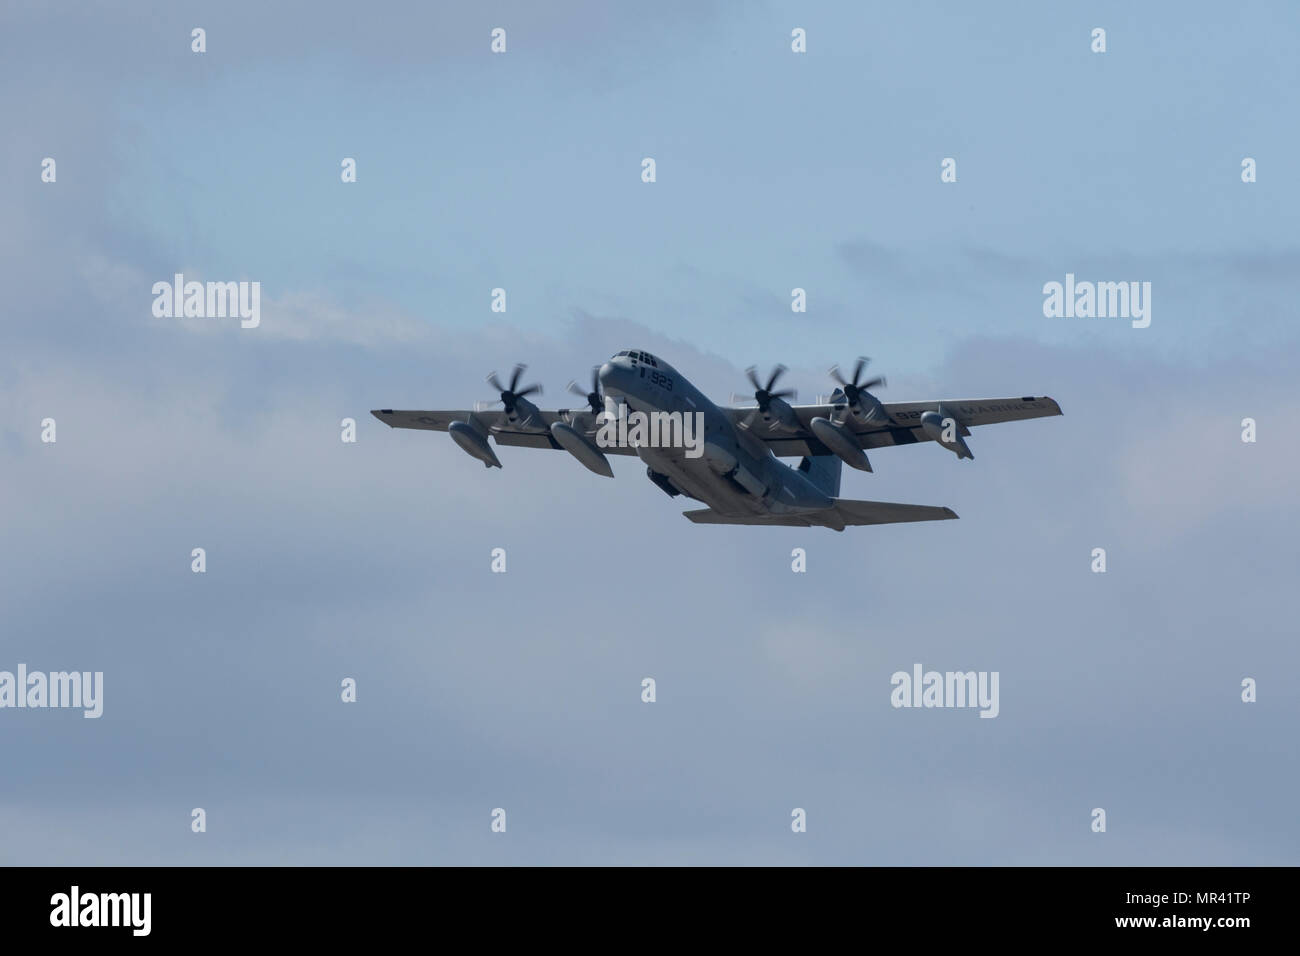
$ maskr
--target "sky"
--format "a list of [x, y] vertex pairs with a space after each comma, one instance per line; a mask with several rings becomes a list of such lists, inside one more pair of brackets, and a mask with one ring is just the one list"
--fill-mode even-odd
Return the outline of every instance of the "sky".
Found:
[[[0, 10], [0, 270], [8, 304], [0, 318], [0, 669], [103, 671], [103, 717], [67, 710], [0, 709], [0, 864], [1255, 865], [1298, 863], [1294, 584], [1297, 534], [1298, 186], [1296, 6], [1279, 3], [895, 4], [583, 3], [146, 3], [58, 10], [20, 1]], [[930, 444], [873, 452], [874, 474], [846, 474], [846, 497], [947, 505], [961, 520], [846, 530], [695, 526], [626, 458], [607, 481], [563, 454], [507, 447], [490, 473], [441, 434], [386, 429], [371, 408], [464, 408], [493, 396], [483, 377], [526, 361], [548, 407], [572, 404], [563, 384], [626, 347], [655, 351], [719, 402], [745, 387], [743, 368], [786, 363], [803, 400], [830, 390], [827, 366], [871, 355], [884, 401], [1051, 395], [1064, 416], [974, 429], [970, 462]], [[189, 279], [261, 283], [261, 323], [154, 316], [152, 287], [180, 271]], [[1000, 713], [891, 707], [891, 674], [924, 669], [999, 672]], [[1045, 316], [1043, 285], [1078, 280], [1151, 282], [1151, 322]], [[340, 441], [342, 419], [356, 419], [357, 442]]]

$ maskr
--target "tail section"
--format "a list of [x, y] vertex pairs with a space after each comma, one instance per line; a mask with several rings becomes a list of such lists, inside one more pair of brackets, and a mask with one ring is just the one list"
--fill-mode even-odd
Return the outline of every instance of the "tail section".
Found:
[[797, 468], [814, 486], [832, 498], [838, 498], [840, 493], [842, 459], [835, 455], [804, 456]]

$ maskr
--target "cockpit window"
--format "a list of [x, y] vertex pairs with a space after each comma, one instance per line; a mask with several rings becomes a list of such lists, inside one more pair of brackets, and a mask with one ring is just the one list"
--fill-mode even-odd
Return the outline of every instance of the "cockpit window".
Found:
[[637, 350], [626, 350], [616, 353], [615, 358], [627, 356], [634, 361], [639, 361], [657, 368], [659, 363], [653, 356], [648, 353]]

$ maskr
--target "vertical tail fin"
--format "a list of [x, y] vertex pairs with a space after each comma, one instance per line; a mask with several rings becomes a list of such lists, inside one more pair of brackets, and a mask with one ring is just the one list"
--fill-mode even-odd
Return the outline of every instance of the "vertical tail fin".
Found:
[[797, 469], [820, 490], [833, 498], [839, 497], [840, 491], [842, 461], [837, 455], [803, 456]]

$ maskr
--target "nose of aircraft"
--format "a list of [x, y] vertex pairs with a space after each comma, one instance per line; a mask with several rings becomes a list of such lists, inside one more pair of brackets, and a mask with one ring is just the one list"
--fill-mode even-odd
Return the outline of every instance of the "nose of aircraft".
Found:
[[601, 365], [598, 374], [603, 391], [608, 394], [620, 397], [626, 395], [633, 386], [636, 378], [631, 360], [625, 356], [616, 355]]
[[609, 394], [620, 395], [624, 393], [629, 382], [629, 369], [625, 358], [612, 358], [604, 363], [600, 368], [598, 375], [603, 391]]

